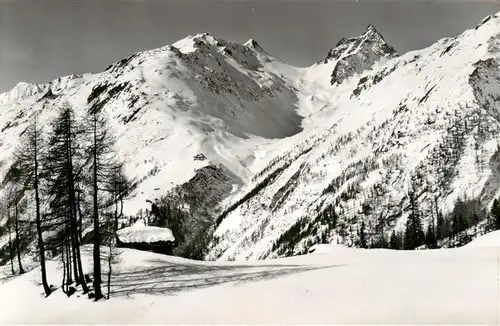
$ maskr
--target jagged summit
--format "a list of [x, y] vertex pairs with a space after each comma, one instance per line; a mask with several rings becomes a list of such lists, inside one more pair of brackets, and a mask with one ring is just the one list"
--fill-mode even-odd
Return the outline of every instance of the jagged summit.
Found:
[[378, 32], [374, 25], [370, 24], [369, 24], [366, 29], [364, 33], [363, 32], [362, 37], [364, 36], [367, 40], [376, 41], [382, 42], [386, 44], [385, 39], [382, 34]]
[[331, 84], [336, 85], [340, 84], [346, 79], [354, 75], [372, 67], [374, 63], [384, 58], [392, 58], [398, 56], [396, 50], [386, 42], [384, 38], [371, 23], [367, 27], [364, 33], [357, 37], [349, 38], [342, 38], [334, 48], [330, 49], [327, 56], [324, 61], [324, 64], [334, 63], [334, 69], [331, 76]]
[[259, 44], [252, 38], [250, 39], [242, 45], [249, 46], [255, 46]]
[[355, 51], [357, 49], [367, 43], [372, 44], [376, 43], [385, 44], [389, 47], [384, 38], [376, 29], [374, 25], [369, 24], [365, 30], [361, 35], [357, 37], [353, 37], [349, 38], [343, 37], [338, 41], [334, 48], [330, 49], [327, 56], [324, 61], [324, 63], [334, 60], [339, 59], [340, 55], [346, 51], [350, 49]]
[[193, 52], [202, 47], [210, 47], [217, 48], [222, 51], [229, 47], [234, 49], [238, 48], [244, 51], [244, 49], [250, 49], [256, 52], [266, 53], [259, 43], [254, 39], [249, 40], [243, 44], [238, 44], [240, 43], [225, 40], [221, 38], [216, 37], [208, 33], [204, 32], [203, 33], [199, 33], [193, 36], [189, 36], [178, 41], [172, 44], [173, 47], [178, 48], [181, 52], [185, 53], [189, 53]]
[[368, 31], [377, 32], [377, 31], [374, 25], [373, 24], [369, 24], [366, 29], [366, 31]]
[[373, 24], [369, 24], [366, 28], [364, 34], [363, 32], [362, 36], [366, 35], [370, 38], [380, 39], [385, 40], [382, 34], [378, 32], [378, 31], [374, 25]]
[[243, 45], [251, 49], [261, 53], [267, 53], [257, 41], [253, 39], [251, 39], [244, 43]]

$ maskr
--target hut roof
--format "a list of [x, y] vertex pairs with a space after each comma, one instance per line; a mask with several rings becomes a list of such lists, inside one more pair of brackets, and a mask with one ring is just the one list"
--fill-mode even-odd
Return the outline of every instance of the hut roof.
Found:
[[117, 231], [117, 234], [120, 241], [124, 243], [151, 243], [163, 241], [170, 241], [174, 243], [175, 239], [171, 230], [167, 228], [162, 227], [146, 226], [141, 223], [137, 223], [132, 226], [124, 228]]

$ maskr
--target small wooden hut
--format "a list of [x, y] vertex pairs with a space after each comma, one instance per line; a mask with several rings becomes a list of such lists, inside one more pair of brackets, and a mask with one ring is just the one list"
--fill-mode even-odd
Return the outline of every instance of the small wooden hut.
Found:
[[117, 235], [117, 247], [129, 248], [168, 255], [172, 255], [173, 249], [175, 245], [175, 239], [171, 230], [167, 228], [162, 227], [146, 226], [141, 223], [137, 223], [132, 226], [118, 230]]

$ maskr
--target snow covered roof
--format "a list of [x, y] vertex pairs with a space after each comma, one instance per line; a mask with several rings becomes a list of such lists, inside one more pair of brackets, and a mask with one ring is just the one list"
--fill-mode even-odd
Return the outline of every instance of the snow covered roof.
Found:
[[141, 223], [137, 223], [132, 226], [121, 229], [117, 232], [120, 241], [124, 243], [150, 243], [162, 241], [169, 241], [174, 242], [175, 238], [171, 230], [167, 228], [150, 226], [146, 226]]

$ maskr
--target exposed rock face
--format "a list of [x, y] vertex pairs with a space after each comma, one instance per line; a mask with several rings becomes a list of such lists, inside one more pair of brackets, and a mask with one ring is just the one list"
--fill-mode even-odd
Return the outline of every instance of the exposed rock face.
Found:
[[346, 79], [362, 72], [372, 67], [374, 63], [382, 59], [389, 59], [399, 56], [394, 48], [387, 44], [382, 35], [378, 33], [373, 25], [369, 25], [364, 33], [360, 37], [346, 39], [342, 38], [335, 47], [330, 50], [324, 62], [327, 63], [333, 61], [337, 61], [331, 76], [331, 84], [336, 85], [341, 84]]

